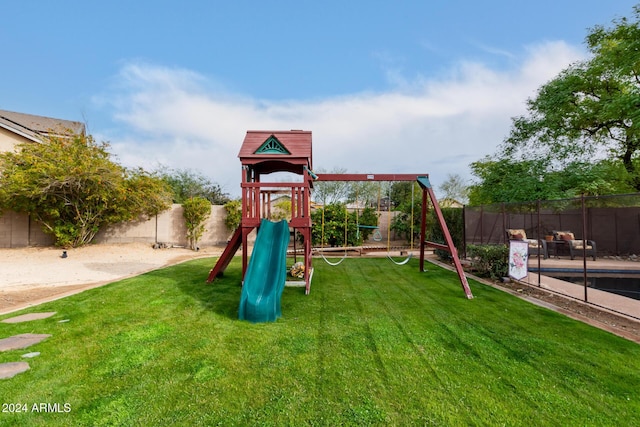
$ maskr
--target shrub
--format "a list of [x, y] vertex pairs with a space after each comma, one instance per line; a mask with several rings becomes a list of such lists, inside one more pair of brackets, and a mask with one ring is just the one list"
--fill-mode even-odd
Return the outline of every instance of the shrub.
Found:
[[211, 213], [211, 203], [205, 198], [197, 196], [184, 201], [183, 206], [183, 215], [185, 219], [187, 231], [187, 239], [192, 250], [197, 250], [197, 242], [202, 236], [205, 230], [204, 223]]
[[241, 200], [234, 200], [227, 202], [224, 206], [226, 212], [225, 223], [226, 227], [230, 230], [235, 230], [240, 226], [241, 222]]
[[[312, 245], [316, 246], [325, 245], [336, 247], [343, 246], [359, 246], [373, 233], [374, 229], [370, 228], [359, 228], [359, 226], [378, 226], [378, 216], [376, 212], [373, 208], [368, 207], [360, 211], [356, 210], [349, 213], [344, 204], [340, 203], [333, 203], [325, 206], [321, 209], [316, 209], [311, 213], [312, 225]], [[345, 242], [345, 224], [347, 229]]]
[[291, 221], [291, 200], [288, 198], [282, 198], [275, 203], [273, 211], [270, 219], [273, 221], [279, 221], [284, 220]]
[[15, 152], [0, 153], [0, 210], [10, 210], [27, 213], [41, 225], [45, 233], [53, 236], [55, 245], [65, 247], [79, 247], [91, 242], [100, 229], [117, 223], [144, 218], [149, 218], [167, 209], [171, 200], [169, 187], [160, 178], [141, 169], [127, 169], [113, 161], [107, 142], [97, 143], [91, 135], [77, 134], [69, 137], [53, 136], [38, 143], [22, 143]]
[[508, 260], [509, 248], [505, 245], [467, 245], [467, 252], [472, 260], [473, 265], [477, 270], [479, 275], [485, 277], [489, 277], [493, 279], [499, 279], [508, 275]]

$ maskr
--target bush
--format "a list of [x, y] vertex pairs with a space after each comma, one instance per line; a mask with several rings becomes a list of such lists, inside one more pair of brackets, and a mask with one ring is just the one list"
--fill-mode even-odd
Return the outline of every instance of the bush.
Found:
[[[318, 209], [311, 213], [312, 223], [312, 245], [317, 246], [323, 245], [334, 246], [344, 246], [348, 244], [345, 241], [345, 222], [347, 228], [346, 233], [347, 239], [351, 236], [355, 236], [355, 223], [351, 223], [348, 217], [345, 219], [347, 212], [344, 205], [339, 203], [325, 205], [322, 209]], [[354, 230], [349, 230], [350, 226]]]
[[508, 262], [509, 248], [505, 245], [467, 245], [468, 256], [472, 259], [473, 265], [477, 270], [479, 276], [488, 277], [495, 279], [499, 279], [508, 275]]
[[[398, 213], [393, 217], [390, 228], [398, 235], [406, 239], [407, 243], [413, 242], [418, 242], [421, 228], [422, 198], [421, 192], [414, 192], [412, 200], [411, 195], [411, 183], [396, 183], [406, 185], [394, 185], [392, 200], [398, 208], [392, 209]], [[427, 228], [429, 228], [433, 217], [427, 215]]]
[[240, 226], [242, 213], [241, 212], [241, 200], [234, 200], [227, 202], [224, 206], [226, 212], [225, 223], [228, 229], [232, 231], [237, 229]]
[[40, 143], [27, 142], [19, 145], [16, 151], [0, 153], [0, 210], [10, 210], [21, 213], [26, 213], [43, 227], [44, 232], [53, 236], [55, 245], [63, 247], [79, 247], [91, 242], [100, 230], [110, 225], [142, 218], [149, 218], [167, 209], [170, 205], [171, 198], [170, 189], [162, 179], [141, 169], [128, 169], [113, 161], [107, 142], [97, 143], [91, 135], [77, 134], [69, 137], [55, 136], [45, 139]]
[[197, 196], [192, 198], [188, 199], [183, 202], [183, 217], [184, 215], [187, 231], [187, 237], [191, 250], [197, 250], [197, 243], [205, 231], [205, 227], [204, 223], [211, 213], [211, 203], [207, 199]]
[[[325, 206], [321, 209], [316, 209], [311, 213], [312, 225], [312, 246], [326, 245], [334, 247], [347, 246], [358, 246], [372, 234], [374, 230], [370, 228], [359, 228], [359, 225], [366, 226], [378, 226], [378, 216], [373, 208], [366, 208], [361, 211], [356, 211], [348, 212], [343, 203], [333, 203]], [[346, 223], [346, 243], [345, 240], [345, 221]]]

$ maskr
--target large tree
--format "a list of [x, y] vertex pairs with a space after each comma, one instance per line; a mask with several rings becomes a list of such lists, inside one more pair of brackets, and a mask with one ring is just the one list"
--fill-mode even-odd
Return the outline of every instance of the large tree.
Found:
[[446, 179], [438, 188], [442, 194], [444, 199], [450, 199], [455, 200], [465, 205], [468, 202], [469, 186], [459, 174], [448, 174]]
[[640, 29], [638, 21], [640, 17], [640, 6], [635, 6], [632, 20], [625, 18], [614, 21], [611, 27], [597, 26], [590, 30], [586, 38], [586, 43], [591, 55], [589, 59], [575, 63], [539, 89], [536, 97], [527, 101], [528, 114], [514, 118], [511, 132], [503, 145], [502, 158], [536, 160], [552, 160], [545, 165], [550, 170], [558, 170], [568, 163], [606, 158], [620, 161], [627, 173], [627, 181], [640, 192], [640, 164], [638, 160], [640, 152]]
[[112, 161], [107, 143], [98, 143], [90, 136], [79, 134], [70, 137], [51, 137], [39, 143], [22, 143], [16, 152], [7, 152], [0, 154], [0, 209], [28, 213], [43, 226], [44, 231], [53, 236], [55, 245], [76, 247], [89, 243], [102, 227], [109, 225], [156, 214], [168, 208], [171, 199], [169, 190], [162, 180], [139, 169], [127, 169]]
[[[314, 184], [313, 197], [315, 202], [320, 203], [324, 205], [337, 204], [347, 199], [350, 191], [350, 187], [349, 182], [343, 181], [316, 181]], [[335, 168], [328, 173], [337, 174], [342, 174], [346, 173], [346, 169], [340, 168]], [[327, 172], [323, 169], [317, 169], [316, 172], [320, 174]]]
[[417, 183], [410, 181], [402, 181], [398, 182], [393, 182], [389, 187], [387, 196], [389, 197], [391, 206], [389, 210], [393, 210], [398, 207], [406, 203], [411, 204], [412, 202], [412, 198], [417, 192], [415, 186], [417, 186]]
[[633, 192], [633, 188], [626, 181], [627, 174], [620, 161], [604, 160], [592, 163], [586, 162], [573, 162], [565, 164], [560, 170], [550, 170], [547, 161], [537, 160], [519, 160], [486, 158], [471, 164], [472, 172], [480, 181], [469, 187], [469, 205], [480, 205], [507, 202], [522, 202], [538, 200], [547, 200], [577, 197], [582, 194], [589, 195], [619, 194]]

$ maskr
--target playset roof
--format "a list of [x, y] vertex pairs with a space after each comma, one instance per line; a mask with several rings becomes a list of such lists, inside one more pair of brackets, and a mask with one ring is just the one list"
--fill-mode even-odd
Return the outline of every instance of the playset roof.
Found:
[[246, 135], [238, 155], [243, 166], [249, 165], [261, 174], [271, 173], [277, 171], [284, 171], [302, 174], [303, 166], [312, 169], [312, 131], [295, 130], [281, 131], [249, 130]]

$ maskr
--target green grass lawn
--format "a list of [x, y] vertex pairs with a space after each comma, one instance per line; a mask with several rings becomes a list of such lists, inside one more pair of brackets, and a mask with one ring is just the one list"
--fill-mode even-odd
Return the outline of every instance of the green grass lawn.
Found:
[[[310, 296], [300, 288], [286, 288], [282, 300], [283, 318], [274, 323], [254, 324], [236, 320], [240, 293], [240, 262], [234, 259], [225, 276], [212, 284], [204, 283], [213, 260], [201, 259], [141, 275], [0, 318], [31, 312], [58, 311], [53, 318], [18, 324], [0, 324], [0, 338], [22, 333], [49, 333], [53, 337], [28, 349], [0, 353], [0, 362], [20, 361], [22, 354], [38, 350], [42, 355], [28, 360], [32, 369], [11, 379], [0, 380], [0, 404], [27, 404], [28, 413], [0, 413], [0, 425], [138, 425], [145, 426], [176, 425], [296, 425], [394, 425], [625, 426], [640, 425], [640, 346], [471, 280], [475, 300], [466, 300], [456, 274], [429, 264], [429, 272], [419, 273], [416, 260], [399, 267], [384, 259], [349, 259], [334, 268], [317, 259]], [[33, 413], [34, 403], [59, 403], [60, 413]]]

